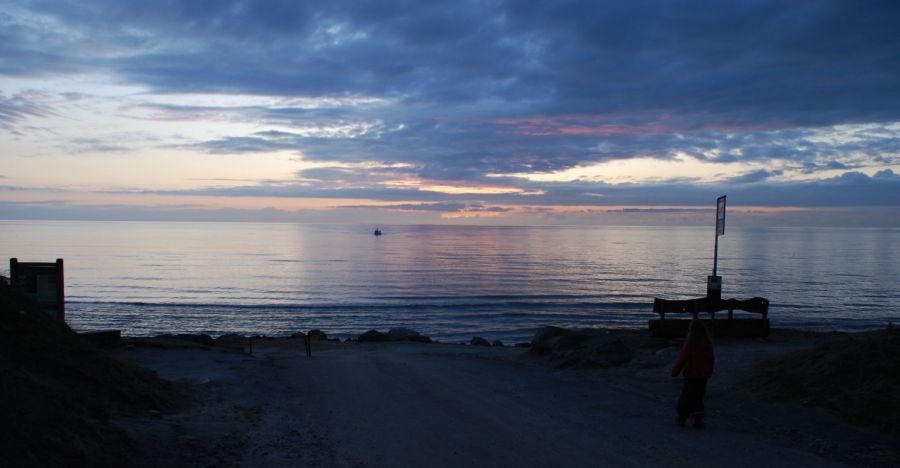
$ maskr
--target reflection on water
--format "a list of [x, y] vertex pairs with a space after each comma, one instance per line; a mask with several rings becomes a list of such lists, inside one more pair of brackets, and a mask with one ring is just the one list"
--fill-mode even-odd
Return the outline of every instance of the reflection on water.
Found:
[[[494, 337], [520, 340], [540, 325], [641, 327], [651, 317], [652, 296], [679, 298], [701, 296], [712, 267], [712, 227], [515, 227], [381, 226], [384, 236], [372, 236], [372, 226], [343, 226], [231, 223], [2, 221], [2, 255], [31, 262], [66, 258], [69, 320], [80, 329], [120, 328], [133, 335], [177, 331], [286, 333], [316, 327], [341, 334], [404, 325], [444, 339], [460, 339], [476, 332]], [[839, 329], [872, 328], [900, 318], [897, 280], [900, 255], [900, 229], [777, 228], [732, 228], [720, 239], [719, 273], [724, 277], [724, 297], [764, 296], [772, 300], [771, 317], [776, 326]]]

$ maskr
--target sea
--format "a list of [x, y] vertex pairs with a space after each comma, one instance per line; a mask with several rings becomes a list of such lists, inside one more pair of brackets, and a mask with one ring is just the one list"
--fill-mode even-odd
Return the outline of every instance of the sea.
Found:
[[[286, 335], [315, 328], [337, 337], [353, 336], [370, 329], [409, 327], [443, 342], [467, 341], [474, 335], [510, 342], [528, 341], [537, 328], [547, 325], [570, 327], [646, 328], [654, 297], [673, 299], [702, 297], [713, 267], [714, 227], [578, 226], [488, 226], [382, 225], [383, 236], [373, 236], [375, 226], [266, 223], [53, 221], [4, 221], [0, 221], [0, 258], [17, 258], [22, 262], [65, 260], [66, 321], [77, 331], [120, 329], [126, 337], [178, 333]], [[769, 317], [773, 326], [811, 330], [864, 330], [882, 328], [892, 321], [900, 323], [900, 228], [730, 227], [719, 240], [718, 273], [723, 279], [723, 298], [766, 297], [770, 302]], [[736, 310], [735, 317], [756, 316]], [[8, 266], [0, 265], [0, 274], [8, 275]]]

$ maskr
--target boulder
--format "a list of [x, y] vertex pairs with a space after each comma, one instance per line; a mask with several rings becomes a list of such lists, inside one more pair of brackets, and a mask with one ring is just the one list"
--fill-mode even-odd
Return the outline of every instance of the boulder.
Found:
[[421, 342], [426, 340], [430, 342], [430, 338], [424, 336], [412, 329], [401, 327], [389, 329], [387, 336], [390, 341], [412, 341]]
[[292, 339], [305, 339], [307, 335], [306, 333], [302, 332], [296, 332], [290, 335], [291, 340]]
[[432, 343], [431, 338], [427, 337], [412, 329], [400, 327], [390, 329], [387, 334], [376, 330], [370, 330], [359, 336], [358, 341], [363, 342], [385, 342], [383, 341], [399, 342], [404, 341], [411, 342]]
[[384, 333], [380, 332], [376, 330], [369, 330], [358, 337], [357, 342], [384, 342], [388, 341], [388, 335]]
[[627, 365], [632, 359], [633, 353], [629, 347], [620, 339], [616, 339], [610, 342], [603, 343], [590, 347], [588, 352], [580, 364], [587, 367], [614, 367]]
[[431, 343], [433, 342], [431, 338], [420, 334], [410, 339], [410, 341], [418, 342], [423, 343]]
[[546, 327], [538, 330], [532, 341], [531, 353], [549, 356], [553, 360], [558, 361], [559, 367], [612, 367], [628, 365], [634, 357], [634, 353], [627, 343], [620, 338], [617, 334], [602, 330], [585, 329], [581, 330], [569, 330], [556, 327]]
[[501, 340], [497, 339], [492, 342], [492, 346], [495, 347], [503, 347], [504, 345], [504, 344]]
[[471, 345], [478, 346], [491, 346], [489, 342], [485, 339], [481, 337], [477, 336], [476, 336], [471, 339], [469, 344]]
[[531, 345], [531, 351], [538, 354], [549, 354], [557, 347], [560, 339], [565, 336], [571, 335], [573, 332], [569, 330], [558, 327], [548, 326], [538, 330], [532, 340]]
[[311, 340], [327, 340], [327, 335], [322, 331], [318, 329], [313, 329], [308, 332], [308, 335]]
[[217, 346], [243, 346], [248, 342], [248, 338], [242, 335], [237, 334], [233, 333], [228, 333], [230, 334], [225, 334], [219, 337], [214, 340]]
[[204, 334], [167, 334], [156, 337], [158, 338], [189, 342], [199, 344], [205, 346], [210, 346], [214, 345], [214, 341], [210, 335]]

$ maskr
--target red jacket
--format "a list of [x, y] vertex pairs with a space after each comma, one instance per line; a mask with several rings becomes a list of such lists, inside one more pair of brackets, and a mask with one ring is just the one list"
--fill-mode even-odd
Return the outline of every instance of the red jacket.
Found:
[[677, 377], [683, 370], [684, 378], [709, 378], [713, 373], [715, 358], [712, 346], [702, 347], [696, 347], [690, 341], [686, 341], [678, 357], [672, 370], [672, 377]]

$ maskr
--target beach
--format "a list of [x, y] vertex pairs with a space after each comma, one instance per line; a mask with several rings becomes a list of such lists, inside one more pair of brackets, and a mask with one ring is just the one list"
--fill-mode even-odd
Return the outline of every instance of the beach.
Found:
[[305, 357], [302, 339], [254, 339], [252, 356], [239, 338], [212, 347], [185, 340], [137, 340], [114, 351], [115, 358], [156, 371], [162, 377], [178, 384], [187, 403], [178, 411], [125, 416], [116, 421], [136, 442], [132, 463], [136, 466], [346, 466], [361, 467], [448, 466], [757, 466], [768, 463], [795, 466], [888, 466], [900, 460], [895, 437], [865, 426], [849, 424], [833, 413], [802, 401], [770, 401], [754, 393], [746, 381], [755, 363], [791, 352], [810, 348], [829, 336], [776, 329], [769, 338], [727, 338], [717, 341], [717, 366], [707, 394], [707, 430], [677, 427], [673, 410], [682, 383], [668, 375], [681, 340], [650, 339], [645, 332], [626, 331], [608, 332], [634, 352], [627, 364], [608, 367], [568, 366], [524, 348], [409, 342], [367, 343], [314, 340], [312, 357]]

